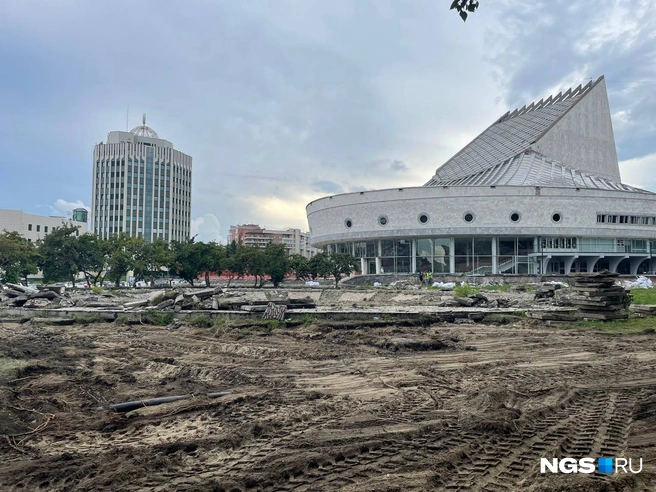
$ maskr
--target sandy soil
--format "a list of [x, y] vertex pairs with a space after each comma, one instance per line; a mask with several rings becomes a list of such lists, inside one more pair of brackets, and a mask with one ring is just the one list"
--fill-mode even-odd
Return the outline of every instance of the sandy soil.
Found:
[[[0, 387], [0, 489], [32, 491], [141, 490], [185, 490], [406, 491], [410, 490], [527, 491], [605, 491], [656, 490], [656, 336], [614, 337], [521, 323], [513, 326], [456, 325], [368, 328], [340, 324], [265, 331], [261, 329], [226, 329], [217, 334], [191, 327], [118, 326], [102, 324], [62, 327], [6, 323], [0, 325], [0, 361], [5, 360]], [[539, 457], [623, 456], [644, 459], [643, 472], [637, 475], [539, 475]], [[200, 395], [193, 399], [120, 414], [95, 410], [101, 404], [185, 393]], [[233, 395], [211, 401], [203, 393], [232, 389]], [[9, 359], [23, 368], [7, 370]]]

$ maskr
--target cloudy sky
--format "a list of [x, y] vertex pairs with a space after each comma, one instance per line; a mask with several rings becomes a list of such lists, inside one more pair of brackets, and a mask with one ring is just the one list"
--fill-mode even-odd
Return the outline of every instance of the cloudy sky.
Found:
[[113, 130], [125, 130], [128, 106], [130, 128], [138, 125], [145, 111], [149, 125], [178, 149], [193, 156], [193, 228], [201, 240], [224, 239], [231, 224], [246, 223], [306, 229], [305, 204], [328, 194], [372, 188], [423, 185], [442, 163], [507, 110], [605, 74], [624, 182], [656, 190], [656, 2], [616, 0], [480, 0], [481, 8], [464, 23], [448, 7], [452, 0], [112, 0], [0, 0], [0, 207], [41, 214], [62, 214], [80, 205], [91, 205], [92, 147]]

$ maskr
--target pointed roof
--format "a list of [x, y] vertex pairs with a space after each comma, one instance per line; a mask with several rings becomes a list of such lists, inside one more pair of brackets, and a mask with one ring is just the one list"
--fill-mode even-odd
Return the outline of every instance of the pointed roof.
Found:
[[[425, 186], [436, 186], [462, 184], [475, 185], [506, 184], [545, 186], [589, 187], [607, 189], [636, 189], [621, 184], [604, 80], [602, 76], [594, 82], [568, 90], [506, 113], [437, 170], [434, 176]], [[558, 168], [561, 175], [572, 176], [564, 179], [551, 179]], [[528, 177], [520, 183], [522, 174]], [[599, 186], [593, 183], [606, 183]]]
[[528, 186], [580, 188], [651, 193], [641, 189], [588, 174], [569, 167], [530, 149], [503, 162], [476, 174], [453, 180], [440, 182], [438, 186]]

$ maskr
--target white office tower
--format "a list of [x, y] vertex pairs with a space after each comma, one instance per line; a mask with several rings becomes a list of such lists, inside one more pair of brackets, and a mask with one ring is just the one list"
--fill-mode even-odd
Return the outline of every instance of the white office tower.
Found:
[[92, 199], [92, 231], [103, 239], [122, 232], [132, 237], [144, 237], [147, 242], [160, 238], [168, 242], [186, 240], [190, 237], [192, 157], [174, 149], [172, 143], [159, 137], [156, 132], [146, 125], [146, 118], [144, 114], [142, 124], [129, 132], [113, 131], [108, 134], [107, 142], [95, 145]]

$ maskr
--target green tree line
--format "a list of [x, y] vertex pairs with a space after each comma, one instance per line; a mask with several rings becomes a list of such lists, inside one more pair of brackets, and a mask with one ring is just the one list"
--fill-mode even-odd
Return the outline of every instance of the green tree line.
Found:
[[129, 237], [123, 233], [106, 240], [90, 234], [75, 235], [76, 227], [63, 225], [50, 233], [36, 244], [30, 242], [15, 232], [0, 233], [0, 281], [17, 283], [22, 280], [26, 283], [29, 276], [41, 271], [45, 283], [69, 281], [74, 285], [81, 272], [89, 285], [97, 285], [109, 280], [118, 287], [129, 272], [134, 272], [135, 280], [149, 282], [152, 286], [156, 279], [170, 275], [178, 276], [193, 285], [201, 278], [209, 287], [210, 275], [225, 275], [230, 279], [254, 276], [254, 286], [262, 286], [267, 278], [277, 287], [289, 273], [301, 280], [334, 277], [336, 284], [344, 276], [356, 270], [358, 262], [352, 255], [337, 253], [330, 254], [320, 253], [309, 259], [299, 254], [287, 255], [283, 244], [269, 244], [264, 248], [252, 247], [233, 242], [227, 245], [197, 241], [193, 238], [185, 242], [173, 242], [170, 246], [161, 239], [148, 243], [142, 238]]

